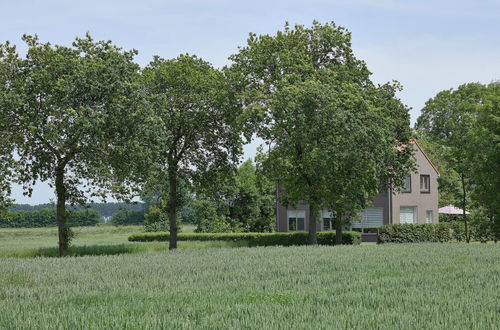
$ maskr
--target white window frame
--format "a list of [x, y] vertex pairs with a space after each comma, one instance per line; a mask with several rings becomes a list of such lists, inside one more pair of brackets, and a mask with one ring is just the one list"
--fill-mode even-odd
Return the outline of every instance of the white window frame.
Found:
[[[322, 210], [321, 213], [321, 231], [330, 231], [334, 230], [334, 226], [333, 222], [334, 220], [333, 216], [333, 212], [326, 210]], [[329, 219], [329, 229], [325, 229], [324, 226], [324, 219]]]
[[414, 224], [418, 223], [418, 210], [417, 206], [411, 206], [403, 205], [405, 206], [400, 206], [400, 219], [399, 221], [401, 225], [401, 209], [404, 208], [412, 208], [413, 210], [413, 220], [412, 224]]
[[[402, 193], [411, 193], [412, 191], [412, 184], [411, 175], [410, 175], [404, 178], [404, 184], [403, 188]], [[408, 182], [409, 184], [407, 188], [406, 186], [406, 181], [408, 178]]]
[[[426, 223], [433, 223], [433, 210], [426, 210]], [[430, 218], [429, 216], [430, 214]]]
[[360, 220], [352, 222], [350, 226], [350, 230], [359, 231], [357, 232], [366, 233], [372, 233], [374, 228], [378, 230], [379, 227], [365, 226], [365, 221], [367, 220], [367, 216], [366, 213], [368, 209], [377, 209], [381, 211], [382, 217], [382, 222], [380, 225], [381, 227], [384, 223], [384, 208], [382, 207], [373, 206], [371, 207], [367, 207], [360, 212], [358, 212], [356, 218]]
[[[426, 174], [420, 174], [420, 193], [430, 193], [431, 189], [430, 184], [430, 175]], [[427, 180], [427, 185], [429, 186], [425, 187], [425, 184], [426, 182], [425, 177]], [[424, 187], [422, 187], [422, 185], [424, 182]]]
[[[306, 215], [305, 210], [288, 210], [287, 213], [287, 231], [290, 232], [296, 232], [305, 231], [306, 227], [306, 223], [305, 218], [306, 220]], [[299, 231], [298, 227], [298, 219], [303, 219], [304, 225], [304, 229]], [[290, 219], [291, 219], [294, 218], [295, 220], [295, 225], [296, 229], [294, 230], [290, 230]]]

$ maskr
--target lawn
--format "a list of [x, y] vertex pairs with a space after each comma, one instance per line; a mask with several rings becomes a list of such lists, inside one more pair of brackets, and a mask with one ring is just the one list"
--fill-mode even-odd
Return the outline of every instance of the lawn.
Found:
[[310, 328], [317, 329], [343, 328], [450, 329], [495, 329], [500, 325], [500, 244], [427, 244], [346, 246], [336, 247], [247, 248], [164, 251], [139, 254], [69, 258], [0, 258], [0, 328], [47, 329], [98, 329], [200, 328], [209, 329], [269, 328], [292, 329]]

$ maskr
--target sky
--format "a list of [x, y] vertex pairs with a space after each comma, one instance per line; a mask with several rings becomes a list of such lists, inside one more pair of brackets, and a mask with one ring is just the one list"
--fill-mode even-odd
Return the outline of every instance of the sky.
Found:
[[[77, 37], [89, 31], [95, 40], [106, 39], [125, 49], [136, 49], [140, 52], [135, 61], [144, 66], [156, 55], [170, 59], [182, 53], [195, 54], [219, 67], [230, 64], [228, 56], [237, 52], [239, 46], [244, 46], [249, 32], [272, 35], [284, 27], [284, 23], [310, 25], [314, 19], [323, 23], [332, 21], [347, 28], [352, 34], [352, 46], [356, 56], [364, 60], [373, 74], [371, 79], [378, 84], [397, 79], [405, 89], [398, 95], [409, 108], [413, 124], [426, 101], [442, 90], [453, 88], [468, 82], [488, 83], [500, 79], [500, 0], [423, 0], [417, 1], [377, 0], [329, 0], [289, 1], [183, 0], [144, 0], [140, 1], [124, 0], [42, 0], [0, 0], [0, 42], [9, 41], [17, 45], [21, 54], [25, 48], [21, 40], [23, 34], [37, 34], [43, 42], [68, 45]], [[20, 186], [13, 186], [13, 195], [17, 203], [40, 204], [53, 199], [54, 193], [45, 183], [38, 183], [31, 198], [24, 197]], [[245, 146], [245, 158], [253, 157], [259, 140]]]

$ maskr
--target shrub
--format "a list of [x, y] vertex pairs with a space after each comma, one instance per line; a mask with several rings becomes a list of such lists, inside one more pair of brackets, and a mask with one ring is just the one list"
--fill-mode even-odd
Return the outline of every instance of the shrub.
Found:
[[405, 243], [428, 242], [446, 242], [452, 239], [452, 235], [449, 223], [439, 223], [437, 224], [391, 224], [382, 226], [379, 228], [378, 243]]
[[[292, 232], [290, 233], [182, 233], [177, 236], [179, 241], [247, 241], [249, 246], [283, 246], [304, 245], [308, 244], [308, 232]], [[165, 232], [158, 232], [156, 233], [140, 233], [132, 235], [127, 239], [130, 241], [142, 242], [149, 241], [167, 241], [169, 238], [169, 233]], [[360, 233], [349, 231], [343, 231], [343, 244], [355, 245], [360, 244]], [[335, 245], [335, 232], [318, 232], [318, 244], [323, 245]]]
[[[170, 227], [169, 218], [168, 220], [168, 215], [161, 207], [154, 205], [156, 206], [151, 206], [148, 210], [144, 215], [144, 228], [145, 232], [164, 232], [169, 231]], [[178, 234], [181, 230], [182, 224], [182, 215], [178, 212], [177, 222]]]
[[86, 209], [82, 210], [73, 211], [69, 212], [68, 223], [71, 226], [94, 226], [101, 222], [102, 218], [99, 212], [95, 210], [91, 209]]
[[116, 226], [123, 225], [140, 225], [144, 224], [144, 211], [137, 211], [121, 209], [112, 216], [111, 223]]
[[[452, 238], [459, 242], [466, 241], [465, 232], [465, 227], [464, 222], [458, 221], [453, 221], [449, 223], [452, 231]], [[469, 225], [469, 227], [469, 232], [471, 229]]]

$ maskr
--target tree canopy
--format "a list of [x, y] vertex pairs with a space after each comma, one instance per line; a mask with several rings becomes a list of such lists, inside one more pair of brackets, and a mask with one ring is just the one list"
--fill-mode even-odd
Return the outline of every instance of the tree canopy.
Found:
[[448, 202], [458, 203], [464, 211], [463, 218], [465, 223], [466, 241], [470, 241], [466, 211], [470, 209], [474, 202], [488, 209], [492, 216], [496, 212], [498, 203], [498, 181], [496, 177], [498, 172], [498, 130], [496, 126], [498, 119], [498, 100], [500, 92], [499, 83], [485, 85], [478, 83], [470, 83], [462, 85], [455, 89], [441, 91], [434, 97], [427, 101], [415, 125], [418, 132], [427, 142], [430, 151], [442, 164], [446, 169], [440, 179], [440, 194]]
[[224, 74], [196, 56], [182, 55], [174, 59], [166, 60], [156, 57], [143, 71], [143, 81], [149, 107], [152, 112], [151, 127], [149, 125], [150, 149], [154, 154], [151, 175], [153, 182], [168, 181], [168, 206], [170, 234], [169, 249], [176, 249], [177, 213], [179, 207], [178, 192], [178, 183], [180, 178], [200, 189], [214, 186], [222, 177], [221, 173], [228, 173], [234, 170], [242, 151], [242, 144], [240, 116], [238, 104]]
[[288, 25], [274, 36], [251, 34], [246, 47], [241, 48], [239, 53], [230, 57], [234, 62], [231, 68], [232, 78], [241, 82], [239, 86], [244, 104], [258, 119], [257, 134], [265, 140], [270, 147], [263, 164], [272, 179], [283, 187], [282, 201], [295, 206], [300, 200], [309, 204], [311, 213], [309, 225], [310, 243], [316, 244], [316, 225], [321, 209], [343, 205], [342, 213], [351, 212], [365, 205], [371, 197], [377, 193], [380, 186], [385, 184], [398, 185], [411, 168], [411, 148], [401, 148], [409, 142], [410, 134], [408, 109], [394, 96], [398, 86], [389, 84], [376, 87], [370, 80], [370, 73], [364, 62], [355, 57], [352, 50], [350, 33], [332, 23], [323, 25], [315, 22], [310, 29], [297, 24], [293, 29]]
[[0, 62], [2, 66], [2, 79], [0, 87], [2, 118], [9, 123], [10, 141], [2, 140], [10, 145], [17, 155], [13, 168], [15, 181], [22, 184], [26, 194], [31, 195], [32, 187], [37, 180], [46, 181], [55, 189], [57, 197], [57, 220], [59, 228], [59, 251], [61, 256], [66, 255], [71, 234], [66, 224], [66, 203], [83, 203], [92, 197], [104, 197], [111, 192], [119, 196], [124, 196], [131, 191], [123, 183], [126, 179], [130, 162], [125, 159], [130, 156], [133, 145], [133, 125], [136, 119], [135, 107], [139, 67], [133, 60], [137, 51], [124, 51], [108, 41], [95, 41], [88, 35], [83, 38], [76, 38], [71, 47], [41, 43], [36, 36], [24, 35], [23, 39], [28, 49], [25, 57], [18, 56], [14, 47], [7, 44], [1, 45]]

